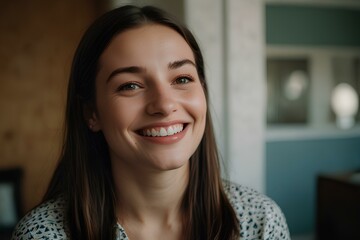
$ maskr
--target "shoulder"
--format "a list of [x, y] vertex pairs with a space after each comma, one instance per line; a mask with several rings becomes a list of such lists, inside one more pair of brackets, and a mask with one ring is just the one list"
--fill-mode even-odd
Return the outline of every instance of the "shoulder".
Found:
[[250, 188], [229, 182], [224, 181], [224, 189], [233, 208], [237, 216], [240, 226], [240, 235], [241, 239], [269, 239], [284, 240], [290, 239], [289, 232], [284, 215], [278, 205], [268, 197]]
[[16, 240], [45, 239], [60, 239], [64, 240], [68, 238], [67, 237], [64, 221], [65, 221], [64, 215], [65, 211], [65, 203], [63, 199], [59, 199], [46, 202], [40, 205], [31, 211], [20, 220], [15, 229], [13, 234], [12, 239]]

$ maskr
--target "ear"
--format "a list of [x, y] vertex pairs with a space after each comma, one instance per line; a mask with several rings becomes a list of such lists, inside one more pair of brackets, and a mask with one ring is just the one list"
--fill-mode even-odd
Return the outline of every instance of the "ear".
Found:
[[89, 129], [94, 132], [97, 132], [101, 130], [100, 123], [99, 119], [94, 107], [90, 106], [91, 105], [86, 105], [84, 108], [84, 116], [85, 122], [86, 122]]

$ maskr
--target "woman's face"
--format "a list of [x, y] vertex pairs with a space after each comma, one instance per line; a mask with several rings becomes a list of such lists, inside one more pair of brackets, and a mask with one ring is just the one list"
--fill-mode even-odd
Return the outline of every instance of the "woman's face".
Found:
[[113, 164], [118, 161], [124, 166], [133, 167], [134, 169], [143, 168], [155, 170], [165, 170], [176, 169], [187, 165], [189, 159], [199, 145], [204, 132], [207, 107], [204, 92], [196, 68], [193, 52], [185, 40], [174, 30], [165, 26], [154, 24], [149, 24], [123, 32], [115, 37], [102, 54], [99, 61], [99, 70], [96, 80], [96, 109], [90, 120], [94, 131], [102, 131], [108, 144], [111, 158]]

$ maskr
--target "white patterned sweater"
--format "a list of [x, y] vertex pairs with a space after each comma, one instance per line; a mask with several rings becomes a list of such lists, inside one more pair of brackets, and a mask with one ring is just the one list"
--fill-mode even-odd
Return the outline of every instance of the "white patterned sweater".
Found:
[[[284, 215], [274, 201], [267, 197], [249, 188], [231, 183], [224, 183], [224, 187], [231, 204], [235, 210], [240, 226], [240, 240], [290, 240], [289, 232]], [[55, 200], [44, 203], [30, 212], [17, 224], [11, 240], [45, 240], [56, 239], [67, 240], [69, 239], [64, 222], [64, 215], [65, 205], [64, 200]], [[129, 240], [129, 239], [124, 229], [120, 224], [116, 224], [116, 240]]]

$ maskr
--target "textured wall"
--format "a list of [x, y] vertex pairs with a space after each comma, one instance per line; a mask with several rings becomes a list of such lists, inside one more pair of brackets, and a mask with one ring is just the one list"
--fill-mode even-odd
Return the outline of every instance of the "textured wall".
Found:
[[264, 191], [264, 144], [265, 122], [265, 93], [266, 83], [265, 79], [264, 56], [263, 11], [263, 3], [259, 0], [229, 0], [226, 9], [228, 38], [227, 43], [227, 62], [228, 82], [227, 87], [228, 109], [228, 129], [229, 135], [228, 139], [230, 167], [230, 174], [231, 178], [242, 184], [252, 187], [260, 191]]
[[0, 109], [0, 168], [19, 166], [24, 169], [24, 182], [23, 186], [24, 210], [31, 208], [41, 199], [57, 160], [59, 151], [62, 134], [63, 112], [65, 104], [66, 85], [73, 53], [82, 33], [95, 16], [99, 13], [99, 5], [92, 1], [80, 0], [74, 1], [70, 0], [56, 1], [37, 0], [33, 1], [14, 1], [6, 0], [1, 2], [0, 15]]
[[228, 170], [229, 177], [233, 181], [247, 185], [261, 191], [263, 190], [264, 172], [264, 133], [265, 129], [264, 118], [265, 77], [264, 70], [264, 60], [263, 7], [262, 0], [230, 0], [226, 1], [214, 0], [186, 0], [185, 5], [185, 19], [197, 37], [204, 53], [210, 90], [210, 109], [214, 110], [215, 126], [218, 139]]

